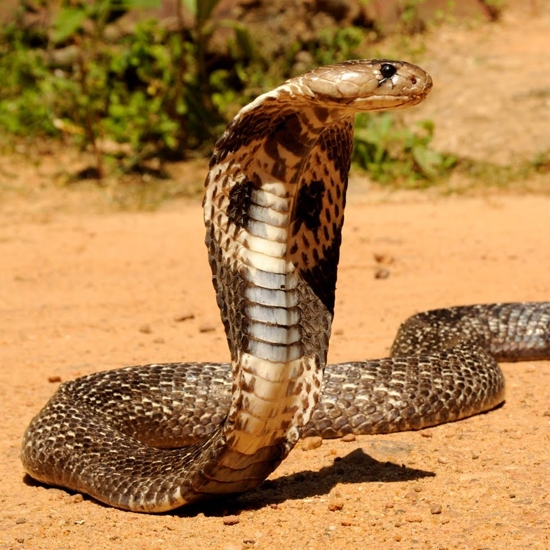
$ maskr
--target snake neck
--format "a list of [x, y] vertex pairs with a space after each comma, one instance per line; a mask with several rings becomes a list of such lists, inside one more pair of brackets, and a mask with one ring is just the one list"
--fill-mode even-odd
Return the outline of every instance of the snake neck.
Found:
[[204, 206], [207, 244], [214, 285], [231, 353], [234, 381], [232, 404], [223, 431], [228, 447], [240, 455], [249, 456], [272, 448], [273, 460], [280, 461], [296, 443], [318, 400], [330, 336], [347, 179], [352, 142], [352, 118], [335, 120], [327, 109], [304, 108], [302, 112], [285, 109], [286, 90], [264, 96], [259, 120], [255, 108], [242, 111], [218, 143], [207, 180]]

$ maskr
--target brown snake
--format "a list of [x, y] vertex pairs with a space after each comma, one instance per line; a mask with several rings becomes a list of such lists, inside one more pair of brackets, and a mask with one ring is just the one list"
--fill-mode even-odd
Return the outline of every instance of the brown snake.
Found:
[[432, 87], [431, 79], [421, 68], [402, 62], [378, 60], [348, 62], [321, 68], [292, 79], [248, 105], [235, 117], [217, 144], [209, 167], [204, 204], [207, 246], [215, 290], [231, 353], [231, 364], [198, 363], [149, 365], [94, 374], [63, 384], [30, 425], [23, 438], [22, 459], [26, 472], [39, 481], [84, 492], [109, 505], [136, 511], [161, 513], [208, 496], [248, 491], [263, 481], [287, 455], [301, 435], [318, 433], [329, 438], [348, 433], [379, 433], [419, 428], [461, 418], [492, 408], [503, 400], [504, 381], [496, 360], [538, 359], [550, 356], [550, 303], [495, 304], [438, 310], [418, 315], [402, 324], [390, 359], [325, 366], [330, 334], [355, 113], [404, 107], [420, 103]]

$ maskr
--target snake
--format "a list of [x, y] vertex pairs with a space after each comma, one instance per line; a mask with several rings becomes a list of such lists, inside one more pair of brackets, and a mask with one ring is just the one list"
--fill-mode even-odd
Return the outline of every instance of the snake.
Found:
[[356, 113], [411, 107], [423, 101], [432, 87], [431, 76], [411, 63], [388, 60], [355, 60], [318, 68], [293, 78], [252, 101], [235, 116], [215, 146], [205, 183], [204, 212], [207, 249], [213, 284], [230, 352], [230, 362], [149, 364], [100, 372], [62, 383], [24, 432], [21, 456], [25, 471], [38, 482], [83, 493], [107, 505], [137, 512], [160, 513], [204, 499], [242, 493], [256, 488], [272, 473], [300, 439], [305, 436], [338, 437], [348, 433], [367, 434], [413, 430], [461, 419], [496, 407], [504, 398], [504, 378], [497, 362], [550, 358], [550, 302], [521, 302], [452, 307], [415, 314], [401, 325], [387, 359], [326, 365], [334, 309], [337, 272]]

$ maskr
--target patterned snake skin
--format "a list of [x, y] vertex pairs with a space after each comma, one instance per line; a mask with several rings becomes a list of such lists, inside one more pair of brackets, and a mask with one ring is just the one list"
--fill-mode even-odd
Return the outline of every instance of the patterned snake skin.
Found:
[[109, 505], [141, 512], [163, 512], [212, 495], [244, 492], [257, 486], [279, 465], [302, 435], [339, 436], [346, 433], [379, 433], [419, 428], [458, 419], [492, 408], [503, 400], [504, 381], [496, 360], [538, 359], [550, 356], [550, 303], [494, 304], [438, 310], [414, 316], [401, 326], [389, 359], [325, 366], [334, 306], [334, 298], [353, 132], [353, 119], [356, 112], [400, 108], [420, 103], [432, 87], [431, 79], [422, 69], [404, 62], [357, 61], [321, 68], [290, 80], [242, 109], [216, 145], [206, 183], [204, 206], [207, 245], [214, 284], [231, 354], [231, 364], [188, 363], [140, 366], [99, 373], [64, 383], [29, 426], [23, 440], [22, 459], [26, 472], [39, 481], [88, 494]]

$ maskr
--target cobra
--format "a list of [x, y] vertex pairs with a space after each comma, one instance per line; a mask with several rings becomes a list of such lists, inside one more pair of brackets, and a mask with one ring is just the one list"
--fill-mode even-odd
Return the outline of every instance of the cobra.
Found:
[[420, 428], [454, 420], [492, 408], [503, 400], [504, 380], [496, 360], [538, 359], [550, 356], [550, 303], [493, 304], [439, 310], [417, 315], [401, 325], [389, 359], [326, 366], [332, 317], [355, 113], [401, 108], [421, 103], [432, 87], [431, 78], [421, 68], [400, 61], [358, 60], [321, 68], [289, 80], [242, 109], [217, 143], [209, 166], [204, 203], [207, 248], [215, 289], [232, 361], [228, 364], [184, 363], [140, 366], [93, 374], [63, 384], [31, 423], [24, 436], [21, 459], [27, 472], [38, 481], [82, 492], [114, 507], [143, 512], [162, 512], [214, 495], [240, 493], [256, 487], [277, 467], [304, 433], [333, 437], [349, 433], [377, 433]]

